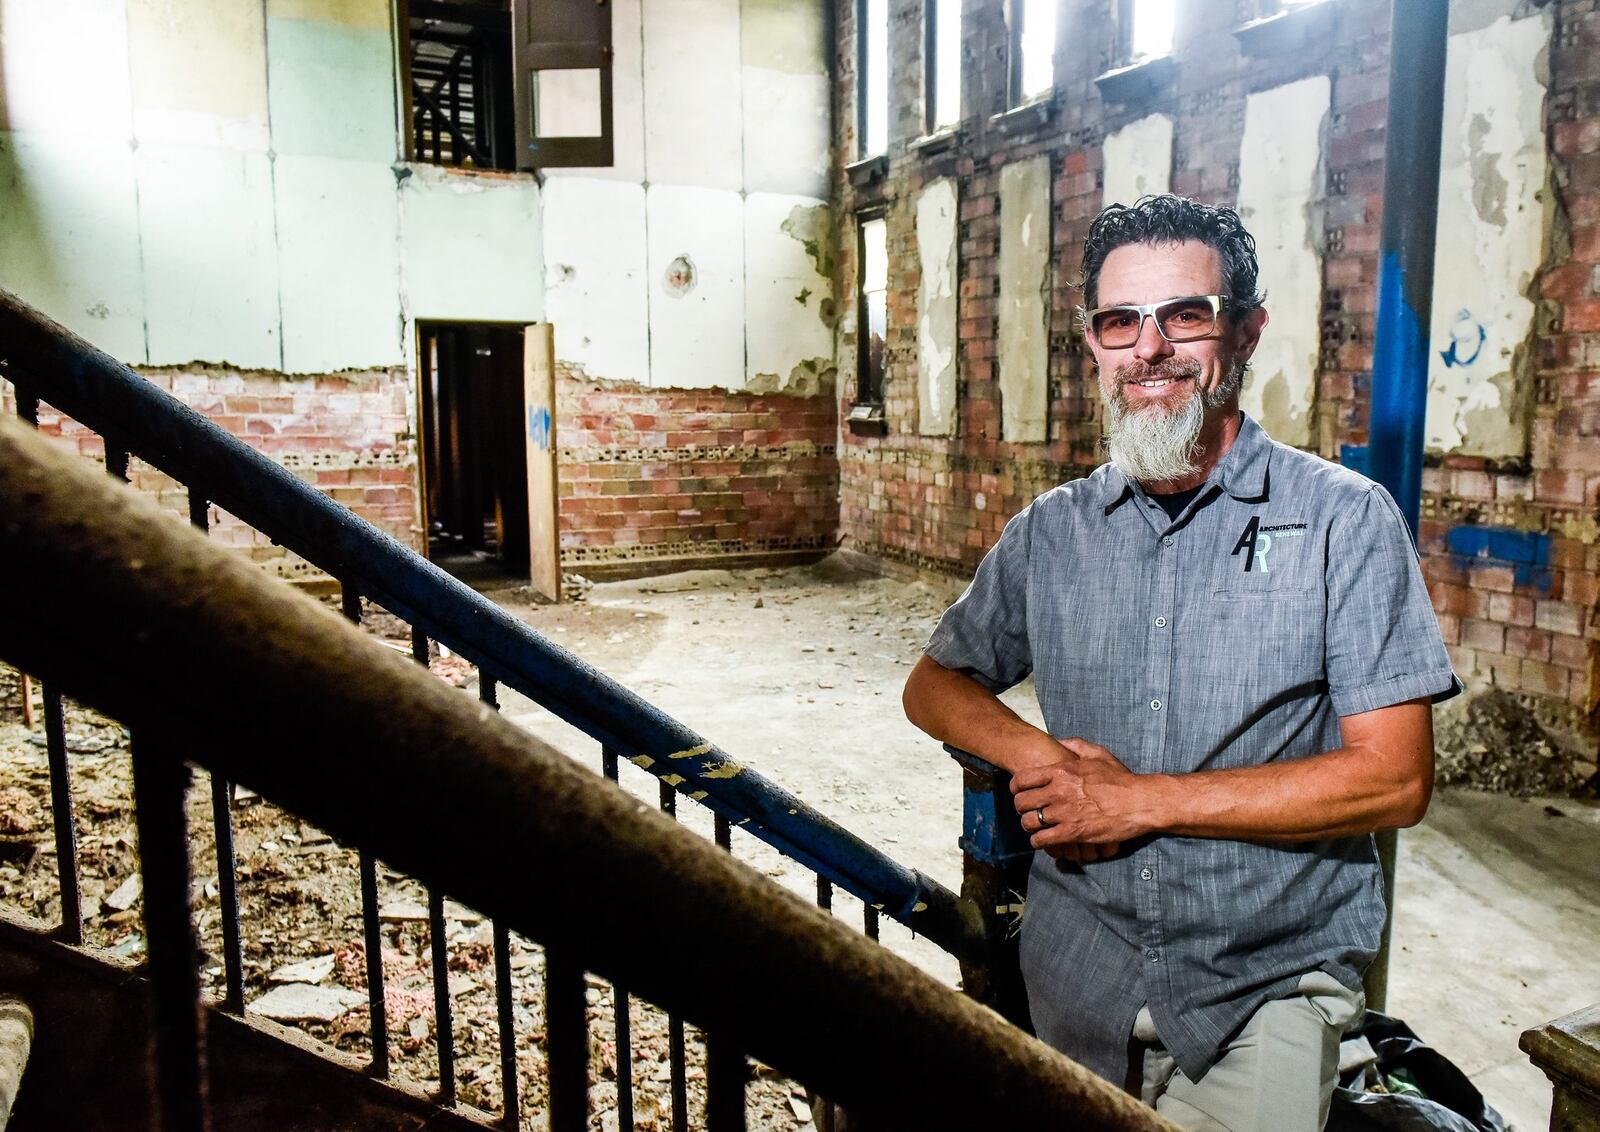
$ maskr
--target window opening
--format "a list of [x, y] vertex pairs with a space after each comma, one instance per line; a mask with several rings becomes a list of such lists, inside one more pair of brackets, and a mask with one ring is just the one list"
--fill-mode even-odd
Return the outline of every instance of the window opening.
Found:
[[886, 152], [888, 140], [889, 99], [888, 0], [857, 0], [857, 112], [858, 156], [865, 159]]
[[886, 221], [880, 216], [861, 216], [858, 221], [858, 352], [857, 403], [882, 405], [884, 397], [888, 296], [888, 258]]
[[1119, 59], [1122, 65], [1172, 54], [1175, 36], [1176, 0], [1121, 0], [1119, 8]]
[[448, 165], [502, 170], [515, 169], [510, 0], [411, 0], [407, 7], [408, 50], [406, 54], [410, 100], [412, 160]]
[[1053, 60], [1056, 35], [1056, 0], [1010, 0], [1007, 9], [1009, 24], [1009, 100], [1011, 105], [1016, 106], [1048, 93], [1054, 85]]
[[523, 423], [523, 327], [476, 323], [423, 323], [419, 325], [419, 416], [423, 463], [423, 511], [426, 518], [428, 558], [466, 581], [489, 581], [508, 577], [527, 578], [530, 560], [526, 438]]
[[961, 0], [927, 0], [924, 12], [925, 44], [925, 132], [930, 133], [958, 124], [961, 116]]

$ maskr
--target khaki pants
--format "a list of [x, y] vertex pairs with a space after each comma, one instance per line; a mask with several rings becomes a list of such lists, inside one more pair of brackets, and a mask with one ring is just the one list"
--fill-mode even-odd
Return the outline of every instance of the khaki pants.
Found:
[[1200, 1080], [1190, 1080], [1177, 1066], [1160, 1041], [1148, 1009], [1140, 1009], [1132, 1035], [1143, 1050], [1141, 1099], [1178, 1126], [1191, 1132], [1322, 1132], [1336, 1081], [1341, 1035], [1362, 1013], [1365, 997], [1320, 970], [1303, 975], [1295, 995], [1263, 1004]]

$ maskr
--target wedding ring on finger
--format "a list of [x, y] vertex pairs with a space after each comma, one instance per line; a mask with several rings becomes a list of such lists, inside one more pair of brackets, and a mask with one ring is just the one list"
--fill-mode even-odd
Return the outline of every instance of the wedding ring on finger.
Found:
[[1050, 823], [1046, 820], [1043, 807], [1038, 807], [1034, 812], [1040, 829], [1048, 827]]

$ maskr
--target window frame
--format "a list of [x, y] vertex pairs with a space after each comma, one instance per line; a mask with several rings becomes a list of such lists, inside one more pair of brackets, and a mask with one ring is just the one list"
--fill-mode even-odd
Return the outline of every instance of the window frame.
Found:
[[[1024, 75], [1023, 38], [1026, 32], [1026, 10], [1030, 0], [1006, 0], [1004, 14], [1006, 20], [1007, 44], [1006, 109], [1014, 109], [1050, 99], [1055, 93], [1055, 77], [1053, 73], [1051, 85], [1040, 92], [1029, 95], [1024, 92]], [[1051, 56], [1053, 66], [1055, 49], [1060, 37], [1059, 18], [1055, 25], [1056, 43], [1052, 43]], [[1049, 0], [1056, 5], [1059, 17], [1060, 0]]]
[[[889, 146], [888, 128], [890, 111], [887, 76], [885, 76], [885, 135], [882, 148], [875, 151], [868, 149], [868, 132], [870, 88], [868, 9], [873, 0], [855, 0], [854, 9], [856, 60], [855, 95], [856, 161], [867, 161], [887, 153]], [[888, 27], [884, 26], [886, 66], [888, 62], [887, 50]]]
[[[856, 321], [857, 325], [855, 398], [853, 404], [882, 408], [885, 404], [888, 372], [887, 359], [887, 298], [889, 289], [887, 263], [887, 206], [879, 205], [858, 210], [855, 214], [856, 228]], [[866, 228], [872, 221], [885, 224], [885, 321], [884, 348], [880, 371], [869, 397], [864, 378], [871, 373], [870, 351], [871, 333], [868, 306], [868, 291], [865, 285], [866, 250]]]
[[[943, 130], [952, 130], [958, 127], [962, 119], [963, 86], [960, 62], [960, 41], [963, 24], [961, 17], [962, 0], [923, 0], [923, 136], [931, 136]], [[955, 120], [947, 123], [938, 122], [938, 94], [940, 74], [939, 12], [943, 4], [954, 4], [957, 9], [956, 27], [957, 43], [955, 59], [957, 75], [957, 103]]]

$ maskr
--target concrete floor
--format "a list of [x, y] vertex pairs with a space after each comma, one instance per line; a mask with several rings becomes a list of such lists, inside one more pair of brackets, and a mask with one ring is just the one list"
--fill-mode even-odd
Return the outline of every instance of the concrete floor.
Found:
[[[552, 607], [525, 606], [504, 590], [496, 596], [538, 628], [892, 856], [951, 887], [959, 886], [960, 775], [937, 746], [903, 720], [899, 690], [934, 622], [960, 586], [862, 577], [832, 560], [817, 567], [784, 571], [702, 571], [596, 586], [584, 602]], [[1521, 800], [1457, 791], [1439, 791], [1426, 822], [1402, 835], [1389, 1009], [1460, 1066], [1510, 1122], [1525, 1132], [1548, 1127], [1550, 1087], [1516, 1047], [1520, 1032], [1600, 999], [1600, 806], [1566, 800]], [[596, 745], [525, 700], [510, 696], [504, 708], [511, 717], [597, 768]], [[741, 834], [735, 852], [780, 883], [811, 896], [813, 877]], [[936, 948], [890, 923], [884, 942], [937, 977], [954, 983], [955, 963]], [[627, 766], [624, 781], [653, 798], [655, 780]], [[1037, 719], [1029, 687], [1007, 694], [1016, 709]], [[684, 821], [708, 832], [711, 821], [698, 806], [682, 804]], [[860, 908], [841, 898], [835, 914], [858, 917]]]

